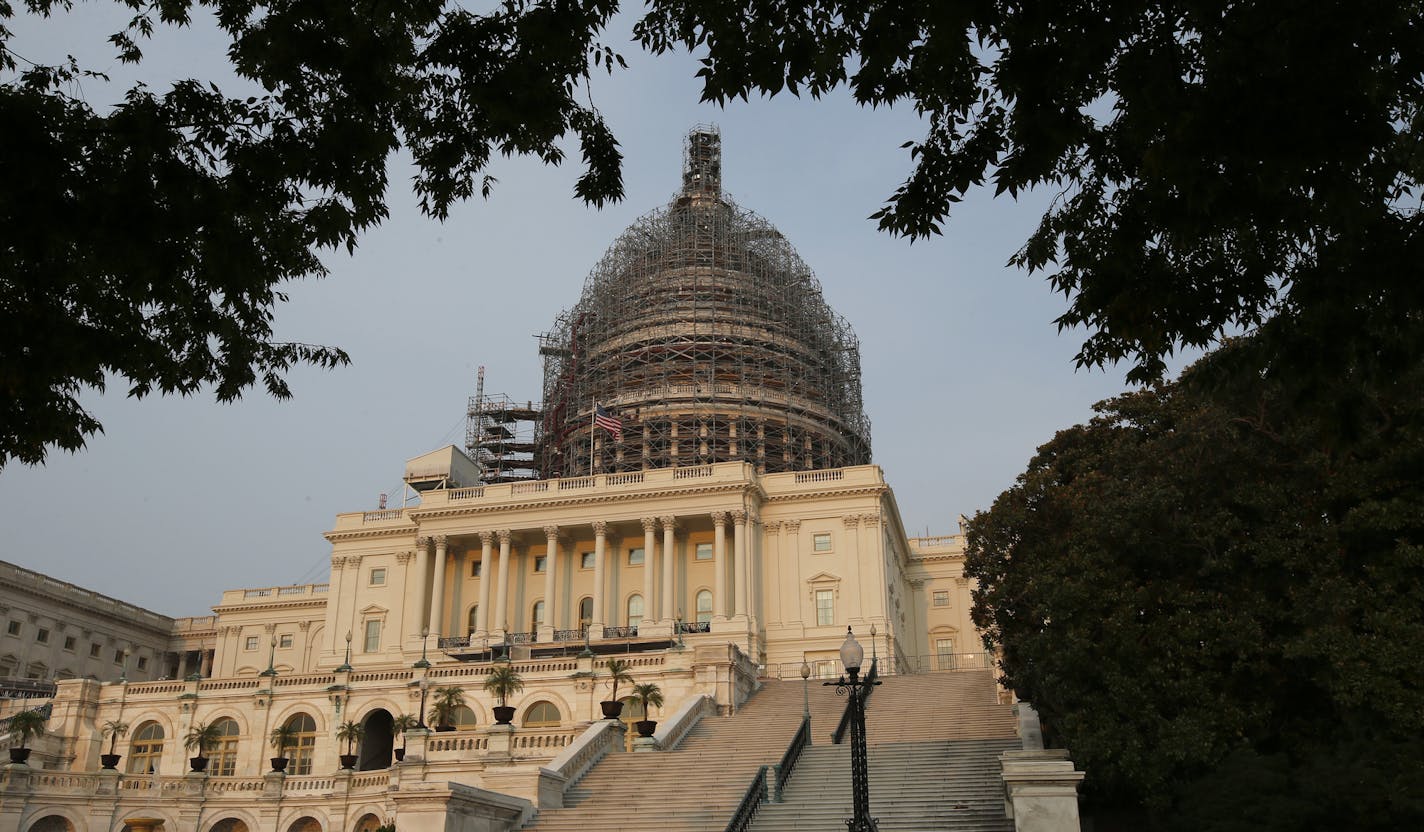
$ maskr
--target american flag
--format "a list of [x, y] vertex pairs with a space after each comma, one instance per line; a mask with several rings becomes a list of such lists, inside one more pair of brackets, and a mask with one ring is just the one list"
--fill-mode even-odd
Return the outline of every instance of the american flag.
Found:
[[600, 427], [611, 433], [615, 440], [621, 442], [622, 438], [622, 420], [614, 416], [600, 405], [595, 405], [594, 423], [595, 427]]

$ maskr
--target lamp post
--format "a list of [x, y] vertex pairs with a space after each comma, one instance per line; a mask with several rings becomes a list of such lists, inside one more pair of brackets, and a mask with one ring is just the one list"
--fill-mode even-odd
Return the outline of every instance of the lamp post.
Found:
[[122, 651], [122, 664], [120, 680], [121, 683], [127, 683], [127, 666], [128, 660], [132, 652], [130, 648], [126, 647]]
[[336, 668], [336, 672], [351, 672], [353, 668], [350, 664], [351, 645], [353, 634], [349, 629], [345, 634], [346, 648], [345, 658], [342, 664]]
[[426, 650], [430, 631], [428, 627], [422, 629], [421, 633], [422, 639], [422, 656], [420, 660], [412, 666], [415, 668], [429, 668], [431, 665], [427, 658]]
[[262, 676], [275, 678], [277, 675], [274, 662], [275, 656], [275, 651], [277, 644], [277, 639], [274, 635], [270, 640], [269, 661], [269, 667], [258, 675]]
[[423, 676], [419, 681], [419, 685], [421, 693], [418, 727], [423, 730], [427, 730], [427, 726], [425, 722], [425, 717], [426, 703], [429, 686], [429, 679]]
[[823, 683], [828, 686], [835, 686], [838, 695], [850, 695], [852, 750], [853, 817], [846, 820], [849, 832], [875, 832], [878, 828], [878, 822], [870, 816], [869, 805], [865, 729], [865, 700], [871, 687], [881, 683], [877, 680], [860, 680], [859, 675], [864, 655], [863, 647], [856, 641], [848, 626], [847, 637], [840, 650], [840, 657], [847, 674], [834, 681]]
[[800, 669], [800, 673], [803, 680], [803, 720], [809, 721], [810, 717], [809, 710], [809, 704], [808, 681], [811, 674], [811, 668], [808, 662], [803, 655], [803, 663]]

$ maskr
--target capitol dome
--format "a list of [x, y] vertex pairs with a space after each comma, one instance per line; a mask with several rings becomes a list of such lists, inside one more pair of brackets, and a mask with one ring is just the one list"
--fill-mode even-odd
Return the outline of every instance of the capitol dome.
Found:
[[[686, 140], [682, 189], [670, 204], [639, 219], [618, 238], [588, 276], [579, 303], [562, 314], [540, 342], [545, 364], [540, 452], [544, 476], [559, 477], [745, 460], [764, 473], [866, 464], [870, 459], [870, 429], [863, 410], [858, 343], [849, 325], [826, 304], [816, 277], [776, 227], [722, 193], [720, 137], [715, 128], [696, 128]], [[595, 404], [622, 421], [621, 439], [592, 423]]]

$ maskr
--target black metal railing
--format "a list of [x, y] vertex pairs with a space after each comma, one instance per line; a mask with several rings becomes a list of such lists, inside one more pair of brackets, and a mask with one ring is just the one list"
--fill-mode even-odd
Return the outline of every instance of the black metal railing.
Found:
[[[15, 715], [0, 720], [0, 736], [6, 736], [10, 734], [12, 722]], [[52, 703], [48, 703], [36, 709], [27, 709], [37, 711], [46, 721], [50, 718], [52, 711]]]
[[32, 679], [10, 678], [0, 679], [0, 698], [41, 698], [54, 696], [57, 686], [51, 681]]
[[710, 633], [710, 622], [682, 622], [677, 625], [677, 632], [683, 634]]
[[777, 766], [775, 781], [775, 802], [781, 802], [783, 792], [785, 784], [789, 779], [802, 752], [810, 743], [810, 722], [809, 717], [804, 717], [799, 728]]
[[470, 636], [457, 637], [440, 637], [438, 640], [438, 648], [444, 650], [451, 649], [466, 648], [470, 646], [471, 638]]
[[638, 636], [638, 625], [627, 626], [611, 627], [605, 626], [603, 629], [603, 638], [629, 638]]
[[562, 629], [554, 631], [554, 642], [562, 642], [581, 641], [586, 637], [587, 628], [577, 628], [573, 629]]
[[766, 774], [768, 766], [762, 765], [758, 770], [753, 780], [749, 785], [740, 803], [734, 812], [724, 832], [744, 832], [749, 828], [766, 797]]
[[526, 644], [535, 642], [536, 638], [536, 633], [532, 632], [511, 632], [506, 634], [506, 643], [511, 644]]
[[[845, 734], [849, 729], [852, 712], [853, 701], [848, 700], [837, 726], [831, 736], [832, 744], [841, 744]], [[878, 660], [873, 660], [869, 671], [865, 677], [864, 682], [867, 686], [863, 692], [864, 701], [868, 703], [869, 694], [875, 689], [871, 684], [878, 676]]]

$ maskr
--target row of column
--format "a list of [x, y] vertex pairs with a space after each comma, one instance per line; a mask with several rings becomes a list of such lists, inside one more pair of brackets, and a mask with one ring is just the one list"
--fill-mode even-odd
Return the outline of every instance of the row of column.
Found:
[[[714, 531], [713, 554], [713, 621], [747, 617], [749, 588], [754, 576], [748, 551], [746, 510], [711, 513]], [[645, 605], [644, 623], [670, 626], [680, 611], [674, 604], [676, 540], [679, 529], [677, 517], [642, 518], [644, 561], [643, 597]], [[440, 636], [444, 629], [448, 536], [417, 537], [413, 580], [409, 580], [404, 631], [411, 636], [425, 630]], [[481, 573], [474, 626], [476, 637], [503, 638], [508, 626], [513, 529], [477, 531], [481, 546]], [[556, 602], [562, 558], [560, 526], [543, 526], [546, 542], [544, 585], [545, 618], [539, 641], [552, 639], [552, 631], [580, 624]], [[602, 626], [609, 620], [607, 605], [609, 522], [595, 520], [592, 607], [593, 638], [601, 637]], [[731, 609], [728, 609], [727, 572], [732, 571]], [[731, 552], [727, 545], [727, 527], [730, 521], [733, 529]], [[494, 618], [489, 617], [490, 603], [494, 604]], [[570, 563], [579, 553], [569, 552]], [[497, 539], [498, 557], [494, 558]]]

